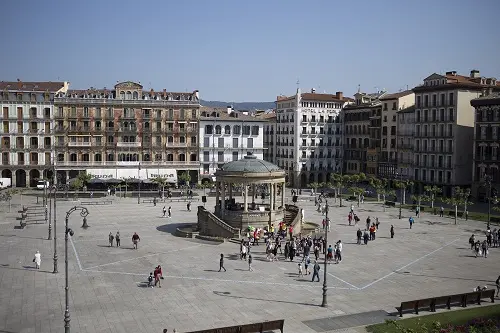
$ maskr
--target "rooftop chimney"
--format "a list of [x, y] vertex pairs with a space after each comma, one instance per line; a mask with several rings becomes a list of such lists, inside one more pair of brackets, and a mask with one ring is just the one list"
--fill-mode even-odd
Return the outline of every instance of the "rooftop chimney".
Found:
[[233, 109], [233, 107], [231, 106], [227, 106], [227, 114], [230, 115], [232, 113]]
[[472, 71], [471, 69], [470, 76], [472, 78], [479, 78], [480, 76], [480, 71], [478, 70], [473, 69]]
[[312, 92], [314, 94], [316, 91], [315, 87], [314, 89], [313, 87], [311, 90], [311, 94]]
[[336, 98], [339, 100], [343, 100], [343, 92], [336, 92]]

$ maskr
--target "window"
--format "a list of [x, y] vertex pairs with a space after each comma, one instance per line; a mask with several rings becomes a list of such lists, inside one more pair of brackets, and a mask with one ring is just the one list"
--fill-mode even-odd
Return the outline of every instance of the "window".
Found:
[[238, 125], [234, 125], [233, 128], [233, 135], [240, 135], [241, 133], [241, 127]]
[[223, 148], [224, 146], [224, 138], [218, 138], [218, 146], [219, 148]]
[[237, 148], [238, 146], [238, 138], [233, 138], [233, 148]]
[[246, 126], [248, 125], [244, 126], [243, 127], [243, 135], [250, 135], [250, 126]]
[[232, 152], [232, 159], [233, 161], [237, 161], [238, 159], [238, 152]]
[[216, 125], [215, 130], [215, 134], [221, 134], [221, 127], [220, 125]]
[[197, 137], [193, 136], [191, 138], [191, 146], [195, 146], [197, 142]]
[[185, 144], [186, 142], [186, 137], [184, 136], [180, 136], [179, 139], [179, 143], [181, 144]]
[[449, 109], [448, 121], [454, 121], [454, 109], [452, 108]]
[[206, 125], [205, 128], [205, 134], [213, 134], [213, 126], [211, 125]]
[[451, 92], [449, 94], [449, 105], [454, 105], [454, 94], [455, 93]]
[[430, 96], [426, 95], [424, 97], [424, 107], [428, 107], [429, 105], [429, 97]]
[[209, 156], [209, 151], [204, 151], [203, 154], [203, 160], [204, 162], [208, 162], [210, 161]]
[[384, 103], [383, 111], [387, 111], [388, 109], [387, 103]]
[[253, 148], [253, 138], [248, 138], [247, 141], [247, 148]]
[[231, 134], [231, 129], [229, 125], [226, 125], [224, 129], [224, 134], [229, 135], [227, 134]]
[[259, 135], [259, 126], [252, 126], [252, 135]]
[[392, 110], [397, 110], [397, 103], [395, 102], [393, 102], [392, 106]]
[[89, 116], [89, 111], [88, 107], [84, 107], [83, 116], [84, 117], [88, 118]]
[[421, 106], [421, 96], [417, 96], [417, 108], [420, 108]]
[[210, 139], [209, 137], [205, 137], [204, 140], [203, 148], [204, 147], [210, 147]]
[[434, 108], [437, 104], [437, 96], [438, 95], [434, 94], [432, 96], [432, 105]]

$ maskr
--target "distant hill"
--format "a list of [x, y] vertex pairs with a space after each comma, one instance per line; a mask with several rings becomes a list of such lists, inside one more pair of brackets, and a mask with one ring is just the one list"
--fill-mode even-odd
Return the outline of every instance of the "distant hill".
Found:
[[254, 109], [263, 110], [272, 109], [276, 106], [274, 102], [235, 102], [213, 101], [209, 101], [201, 100], [200, 103], [202, 106], [213, 107], [226, 107], [232, 105], [235, 110], [256, 110]]

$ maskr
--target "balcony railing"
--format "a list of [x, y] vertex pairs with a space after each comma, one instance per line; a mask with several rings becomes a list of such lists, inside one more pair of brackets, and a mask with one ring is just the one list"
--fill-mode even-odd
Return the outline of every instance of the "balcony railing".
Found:
[[174, 165], [199, 166], [201, 161], [155, 161], [157, 162], [149, 161], [140, 161], [142, 162], [134, 161], [57, 161], [56, 166], [62, 167], [66, 166], [70, 167], [71, 166], [111, 166], [116, 167], [120, 166], [139, 167], [139, 162], [142, 167], [146, 167], [150, 166], [155, 167], [169, 166]]
[[116, 145], [118, 147], [139, 147], [141, 146], [141, 142], [117, 142]]
[[68, 142], [68, 146], [71, 147], [88, 147], [92, 146], [91, 142]]
[[110, 99], [104, 99], [106, 98], [99, 99], [77, 98], [70, 98], [65, 97], [61, 98], [55, 98], [55, 101], [59, 104], [74, 104], [97, 105], [114, 105], [112, 106], [121, 105], [154, 105], [155, 107], [160, 106], [183, 105], [199, 105], [199, 101], [179, 100], [141, 100], [132, 100]]

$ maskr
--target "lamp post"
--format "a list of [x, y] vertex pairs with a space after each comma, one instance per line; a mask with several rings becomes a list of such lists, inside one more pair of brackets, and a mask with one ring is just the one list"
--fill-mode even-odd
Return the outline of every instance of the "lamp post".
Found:
[[141, 187], [140, 172], [141, 168], [141, 164], [139, 162], [138, 171], [138, 178], [139, 182], [138, 187], [138, 204], [140, 204], [140, 197]]
[[[48, 218], [49, 222], [48, 229], [48, 240], [52, 240], [52, 196], [54, 193], [54, 238], [55, 236], [55, 231], [56, 211], [56, 199], [55, 194], [57, 190], [56, 186], [54, 185], [48, 189], [49, 196], [48, 205], [49, 209]], [[53, 251], [56, 251], [55, 247]]]
[[[399, 173], [400, 189], [400, 200], [399, 207], [399, 219], [403, 218], [402, 217], [402, 209], [403, 191], [407, 190], [406, 189], [404, 185], [403, 187], [402, 176], [402, 167]], [[396, 175], [398, 174], [396, 171]]]
[[485, 178], [485, 183], [487, 184], [488, 188], [488, 192], [487, 196], [488, 202], [488, 216], [487, 223], [488, 227], [490, 225], [491, 209], [491, 189], [492, 177], [489, 175], [485, 175], [484, 180]]
[[[327, 258], [328, 252], [326, 248], [325, 250], [324, 265], [324, 274], [323, 289], [322, 287], [323, 293], [322, 302], [321, 306], [324, 307], [328, 307], [327, 300]], [[325, 217], [326, 221], [325, 226], [325, 247], [328, 246], [328, 229], [329, 221], [328, 216], [329, 208], [327, 199], [325, 197]]]
[[70, 322], [69, 299], [69, 291], [68, 256], [68, 242], [69, 236], [73, 236], [74, 234], [73, 230], [68, 227], [69, 218], [72, 213], [76, 211], [80, 211], [80, 215], [84, 218], [90, 213], [86, 207], [79, 206], [75, 206], [68, 211], [67, 210], [65, 221], [65, 307], [64, 319], [65, 325], [65, 333], [70, 333]]

